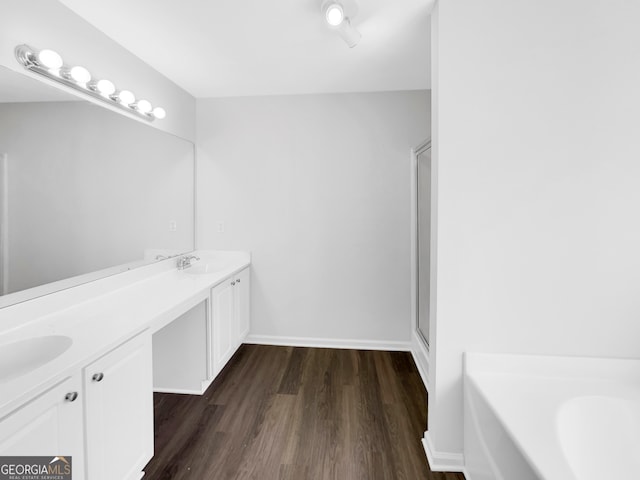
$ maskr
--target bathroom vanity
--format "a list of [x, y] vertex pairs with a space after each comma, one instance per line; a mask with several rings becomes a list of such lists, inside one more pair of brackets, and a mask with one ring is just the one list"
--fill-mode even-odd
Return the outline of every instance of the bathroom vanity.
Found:
[[0, 310], [0, 456], [38, 455], [72, 457], [73, 480], [142, 479], [142, 470], [153, 454], [153, 391], [200, 394], [205, 391], [249, 332], [250, 256], [243, 252], [197, 252], [201, 259], [188, 269], [177, 270], [172, 259], [59, 292]]

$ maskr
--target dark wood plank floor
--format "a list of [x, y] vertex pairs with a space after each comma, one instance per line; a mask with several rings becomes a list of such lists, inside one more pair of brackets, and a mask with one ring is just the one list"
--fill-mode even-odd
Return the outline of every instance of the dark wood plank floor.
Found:
[[462, 474], [430, 473], [420, 441], [426, 422], [426, 394], [410, 354], [403, 352], [384, 352], [243, 345], [203, 396], [155, 394], [155, 455], [145, 470], [145, 480], [189, 479], [198, 480], [238, 479], [247, 480], [465, 480]]

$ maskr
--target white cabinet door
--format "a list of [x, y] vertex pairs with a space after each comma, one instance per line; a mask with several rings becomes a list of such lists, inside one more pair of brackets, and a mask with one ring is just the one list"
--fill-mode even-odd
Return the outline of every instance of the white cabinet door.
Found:
[[61, 382], [0, 421], [0, 456], [46, 456], [71, 458], [73, 480], [84, 480], [84, 459], [83, 412], [80, 375], [78, 374]]
[[226, 363], [233, 355], [235, 347], [233, 338], [235, 334], [234, 319], [235, 302], [234, 299], [234, 291], [235, 281], [230, 278], [211, 289], [212, 338], [211, 342], [212, 348], [212, 370], [214, 378], [220, 372]]
[[234, 276], [229, 278], [211, 290], [211, 336], [210, 343], [212, 352], [211, 356], [212, 362], [212, 376], [215, 377], [225, 366], [249, 332], [250, 324], [250, 269], [246, 268]]
[[87, 477], [92, 480], [121, 480], [140, 479], [142, 470], [153, 454], [153, 412], [151, 335], [145, 332], [130, 340], [85, 368], [84, 373], [87, 443]]
[[234, 294], [235, 298], [235, 319], [236, 331], [235, 340], [236, 346], [240, 346], [248, 334], [250, 327], [250, 270], [247, 268], [237, 274], [235, 278]]

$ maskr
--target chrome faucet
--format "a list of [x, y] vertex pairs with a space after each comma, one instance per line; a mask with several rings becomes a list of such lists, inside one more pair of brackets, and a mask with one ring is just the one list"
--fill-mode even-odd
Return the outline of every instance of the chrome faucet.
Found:
[[177, 266], [178, 270], [183, 270], [192, 266], [191, 261], [194, 260], [198, 261], [200, 258], [194, 255], [189, 255], [181, 257], [180, 257], [177, 262]]

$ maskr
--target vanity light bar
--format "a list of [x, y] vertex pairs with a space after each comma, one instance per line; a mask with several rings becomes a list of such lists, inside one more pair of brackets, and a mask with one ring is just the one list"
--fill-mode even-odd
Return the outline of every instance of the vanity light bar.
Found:
[[127, 90], [118, 90], [111, 81], [104, 79], [98, 80], [92, 79], [90, 72], [82, 66], [76, 66], [70, 67], [65, 65], [60, 55], [54, 51], [46, 49], [38, 51], [24, 44], [15, 47], [15, 55], [18, 62], [30, 71], [37, 73], [91, 97], [98, 99], [110, 105], [133, 114], [148, 121], [166, 118], [166, 111], [161, 107], [153, 107], [149, 101], [141, 99], [137, 100], [133, 93]]

